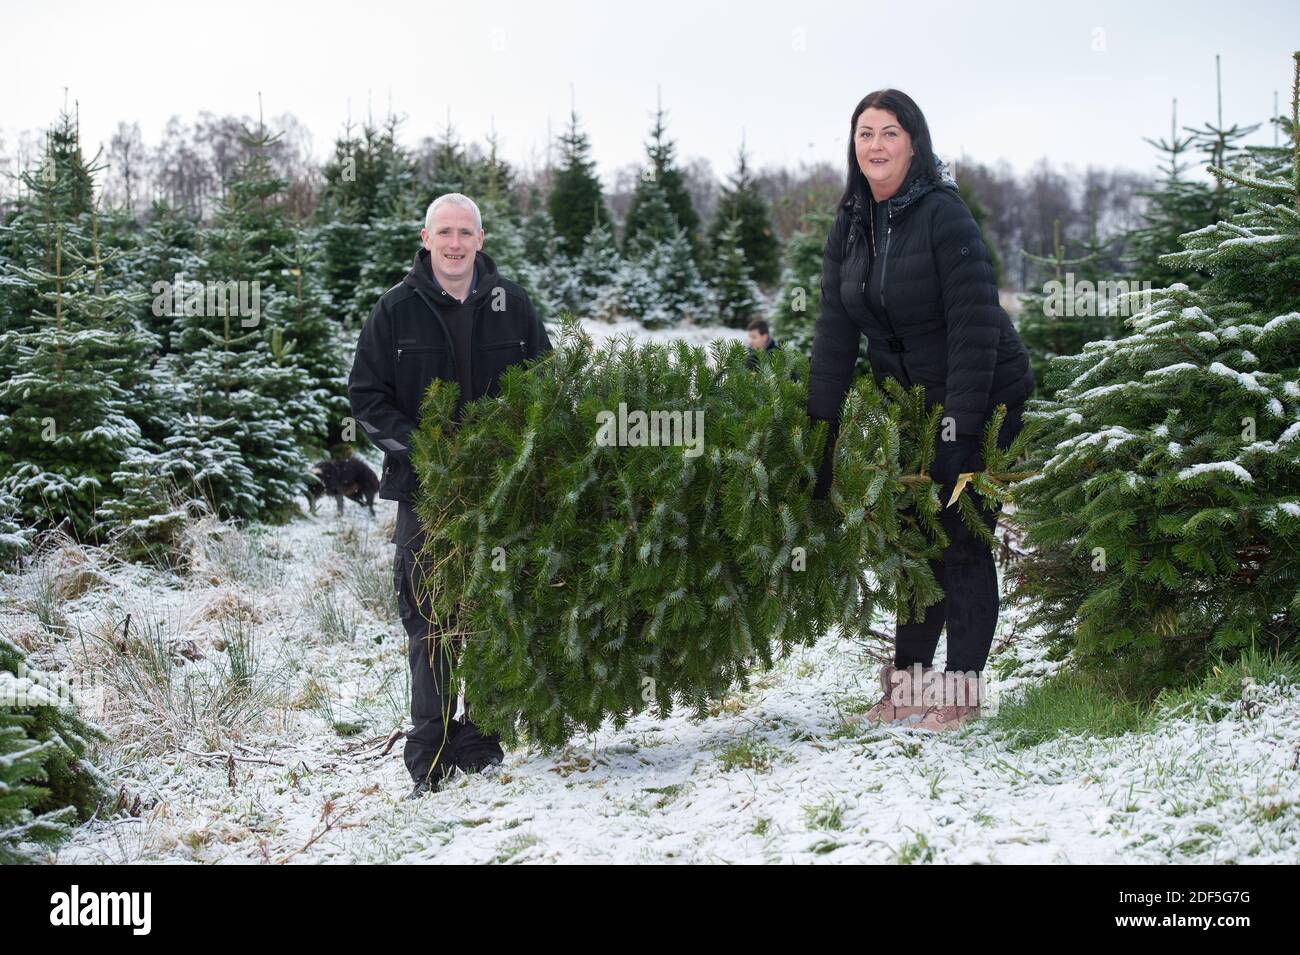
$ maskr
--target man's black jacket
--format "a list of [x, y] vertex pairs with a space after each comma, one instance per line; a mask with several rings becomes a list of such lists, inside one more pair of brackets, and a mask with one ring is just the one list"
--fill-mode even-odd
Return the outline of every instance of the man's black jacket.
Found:
[[[410, 435], [417, 425], [422, 397], [433, 379], [456, 383], [458, 379], [453, 342], [438, 299], [446, 300], [434, 285], [428, 250], [421, 248], [408, 275], [379, 299], [360, 334], [348, 383], [353, 415], [372, 442], [385, 454], [379, 493], [380, 498], [410, 503], [418, 484], [410, 463]], [[520, 286], [500, 276], [492, 258], [480, 250], [475, 256], [480, 275], [476, 289], [463, 304], [473, 313], [471, 340], [472, 394], [461, 395], [453, 417], [459, 419], [465, 401], [498, 394], [500, 377], [507, 367], [540, 356], [551, 349], [549, 337], [528, 296]]]
[[[975, 220], [950, 179], [937, 181], [921, 176], [915, 165], [897, 195], [882, 203], [871, 202], [869, 191], [840, 206], [824, 248], [821, 302], [811, 359], [808, 410], [810, 416], [835, 422], [851, 381], [861, 335], [868, 337], [868, 357], [877, 382], [891, 376], [906, 386], [923, 385], [929, 405], [940, 402], [961, 436], [978, 436], [996, 404], [1013, 405], [1025, 400], [1035, 387], [1027, 352], [1000, 303], [990, 257]], [[871, 218], [875, 218], [876, 269], [869, 270]]]

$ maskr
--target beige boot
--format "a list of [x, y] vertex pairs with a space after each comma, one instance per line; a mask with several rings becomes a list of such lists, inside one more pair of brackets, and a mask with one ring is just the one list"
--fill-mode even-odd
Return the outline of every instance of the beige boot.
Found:
[[923, 670], [916, 666], [900, 670], [890, 664], [881, 668], [882, 698], [867, 714], [866, 719], [869, 723], [892, 724], [904, 722], [923, 715], [931, 706], [923, 702], [920, 680]]
[[916, 725], [917, 729], [934, 732], [942, 732], [956, 729], [964, 723], [982, 715], [984, 686], [978, 675], [973, 677], [963, 674], [945, 675], [941, 702], [928, 708]]
[[923, 685], [924, 677], [929, 668], [915, 664], [905, 669], [896, 671], [894, 688], [893, 692], [895, 723], [906, 723], [924, 715], [932, 705], [924, 700]]
[[895, 671], [894, 665], [886, 664], [880, 669], [880, 678], [883, 694], [880, 699], [867, 713], [864, 719], [869, 724], [875, 725], [893, 722], [895, 718], [895, 708], [891, 699], [893, 688], [892, 676]]

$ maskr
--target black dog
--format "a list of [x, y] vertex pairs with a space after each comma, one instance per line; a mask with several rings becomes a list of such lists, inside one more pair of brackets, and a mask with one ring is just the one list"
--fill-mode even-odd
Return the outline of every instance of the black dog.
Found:
[[345, 496], [367, 507], [373, 517], [375, 513], [373, 502], [378, 489], [379, 481], [373, 470], [360, 459], [350, 457], [343, 459], [326, 459], [314, 465], [307, 479], [307, 496], [312, 513], [316, 513], [316, 502], [323, 494], [336, 498], [339, 516], [343, 513]]

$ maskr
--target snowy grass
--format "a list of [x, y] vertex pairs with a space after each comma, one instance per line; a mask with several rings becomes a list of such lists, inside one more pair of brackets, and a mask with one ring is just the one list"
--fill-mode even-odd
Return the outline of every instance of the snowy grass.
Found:
[[[399, 743], [381, 756], [388, 734], [403, 724], [409, 694], [403, 633], [391, 607], [379, 616], [353, 592], [346, 560], [369, 563], [391, 584], [386, 504], [378, 522], [353, 505], [342, 519], [323, 515], [221, 542], [222, 554], [243, 553], [254, 567], [182, 578], [127, 565], [107, 568], [108, 582], [60, 605], [73, 637], [40, 629], [33, 610], [9, 599], [0, 626], [40, 632], [39, 661], [66, 673], [100, 672], [117, 703], [98, 716], [113, 738], [107, 769], [137, 813], [105, 811], [52, 857], [62, 862], [502, 862], [697, 861], [760, 862], [1293, 862], [1300, 840], [1296, 761], [1300, 737], [1300, 685], [1287, 665], [1249, 668], [1272, 681], [1243, 685], [1232, 671], [1112, 722], [1095, 716], [1096, 695], [1056, 668], [1028, 638], [1004, 642], [1016, 622], [1007, 617], [994, 670], [994, 690], [1005, 695], [998, 715], [940, 737], [905, 728], [871, 729], [853, 720], [876, 696], [874, 670], [864, 648], [833, 638], [783, 661], [700, 720], [639, 718], [549, 755], [523, 749], [508, 753], [505, 765], [480, 776], [454, 778], [440, 792], [411, 803]], [[5, 593], [24, 593], [25, 578], [9, 578]], [[1059, 709], [1074, 696], [1080, 710]]]
[[949, 734], [863, 726], [859, 718], [878, 696], [873, 649], [832, 637], [791, 657], [712, 708], [706, 719], [640, 717], [549, 754], [520, 748], [484, 775], [453, 777], [441, 791], [413, 803], [394, 731], [405, 726], [410, 693], [405, 641], [392, 594], [392, 504], [377, 501], [378, 519], [350, 502], [343, 517], [306, 514], [286, 526], [237, 529], [201, 522], [190, 532], [189, 575], [108, 561], [100, 552], [65, 547], [0, 584], [0, 630], [31, 650], [35, 664], [98, 687], [96, 719], [113, 738], [101, 761], [122, 792], [49, 859], [77, 863], [563, 862], [1212, 863], [1294, 862], [1300, 852], [1300, 676], [1294, 665], [1257, 658], [1154, 701], [1126, 699], [1103, 681], [1068, 672], [1006, 613], [989, 669], [999, 713]]

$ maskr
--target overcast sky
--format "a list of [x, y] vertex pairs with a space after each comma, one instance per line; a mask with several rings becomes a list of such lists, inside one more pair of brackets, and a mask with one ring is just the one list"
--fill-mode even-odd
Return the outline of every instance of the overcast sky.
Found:
[[[542, 157], [549, 125], [557, 134], [568, 116], [571, 89], [603, 175], [640, 158], [659, 86], [681, 157], [705, 156], [720, 176], [731, 170], [742, 130], [757, 165], [842, 160], [852, 107], [867, 91], [892, 85], [912, 95], [927, 116], [938, 153], [1027, 168], [1044, 155], [1058, 164], [1152, 167], [1156, 157], [1141, 137], [1167, 134], [1171, 97], [1178, 96], [1180, 120], [1198, 126], [1215, 116], [1214, 55], [1222, 54], [1224, 120], [1251, 123], [1267, 120], [1276, 90], [1283, 111], [1289, 110], [1292, 49], [1300, 49], [1300, 3], [1284, 0], [1041, 3], [1037, 2], [723, 2], [664, 0], [635, 4], [492, 0], [486, 3], [349, 2], [64, 2], [6, 3], [0, 16], [0, 131], [12, 151], [19, 130], [48, 126], [68, 93], [79, 102], [84, 140], [104, 143], [119, 120], [139, 121], [146, 143], [155, 144], [170, 115], [190, 121], [202, 110], [255, 116], [260, 90], [268, 117], [290, 111], [312, 130], [314, 153], [323, 158], [346, 118], [393, 109], [406, 116], [405, 137], [409, 143], [440, 130], [449, 115], [463, 139], [480, 140], [494, 122], [509, 160]], [[1253, 141], [1272, 143], [1272, 132], [1260, 129]]]

